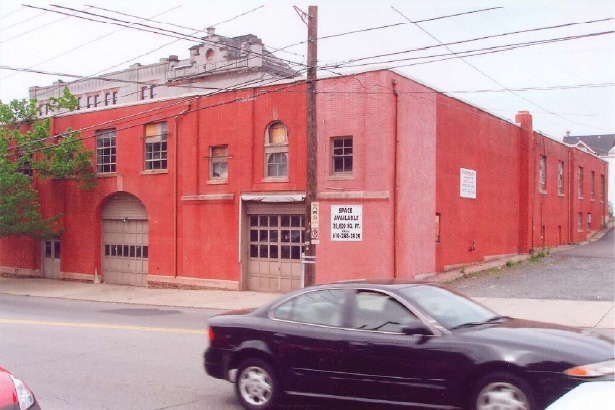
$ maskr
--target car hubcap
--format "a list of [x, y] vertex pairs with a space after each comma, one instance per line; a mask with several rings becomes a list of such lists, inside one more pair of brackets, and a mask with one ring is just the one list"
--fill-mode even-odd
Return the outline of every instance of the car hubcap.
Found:
[[477, 399], [476, 410], [530, 410], [529, 404], [527, 398], [523, 392], [515, 386], [509, 383], [499, 382], [487, 385], [480, 393]]
[[242, 373], [239, 383], [241, 395], [244, 400], [249, 403], [256, 406], [265, 404], [270, 400], [272, 393], [272, 383], [269, 374], [261, 368], [252, 366], [245, 369]]

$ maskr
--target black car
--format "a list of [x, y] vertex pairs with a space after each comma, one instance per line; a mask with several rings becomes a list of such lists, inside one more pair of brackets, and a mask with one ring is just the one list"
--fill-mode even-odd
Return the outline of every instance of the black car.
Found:
[[500, 316], [479, 304], [445, 287], [434, 284], [392, 281], [359, 281], [309, 287], [283, 296], [270, 304], [254, 310], [229, 312], [209, 319], [209, 345], [204, 356], [205, 372], [214, 377], [235, 382], [237, 396], [244, 407], [251, 410], [274, 408], [284, 395], [316, 397], [378, 403], [413, 405], [429, 408], [486, 410], [495, 409], [537, 410], [543, 408], [578, 384], [591, 380], [614, 380], [614, 345], [611, 339], [573, 328]]

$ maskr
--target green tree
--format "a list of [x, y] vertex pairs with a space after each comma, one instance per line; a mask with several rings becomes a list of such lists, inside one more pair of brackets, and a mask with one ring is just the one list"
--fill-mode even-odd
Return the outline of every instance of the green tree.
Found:
[[[34, 178], [45, 180], [50, 178], [77, 181], [82, 189], [94, 188], [96, 175], [90, 162], [94, 152], [84, 150], [80, 133], [69, 128], [62, 135], [50, 136], [50, 118], [38, 119], [38, 104], [36, 99], [26, 100], [12, 100], [9, 104], [0, 103], [0, 237], [13, 236], [28, 236], [38, 239], [47, 239], [59, 236], [64, 232], [60, 224], [61, 213], [44, 219], [40, 210], [39, 194], [32, 184]], [[48, 111], [73, 110], [77, 107], [77, 99], [65, 88], [62, 96], [50, 99], [46, 104]]]

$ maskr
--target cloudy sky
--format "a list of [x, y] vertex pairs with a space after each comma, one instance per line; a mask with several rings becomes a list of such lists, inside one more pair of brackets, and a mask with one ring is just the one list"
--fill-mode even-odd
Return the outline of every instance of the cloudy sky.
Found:
[[[48, 1], [2, 0], [0, 4], [0, 98], [3, 102], [28, 96], [28, 87], [49, 85], [59, 79], [70, 81], [76, 76], [97, 75], [126, 68], [136, 62], [147, 65], [171, 54], [187, 59], [189, 46], [199, 43], [194, 37], [202, 37], [205, 27], [215, 26], [217, 34], [230, 37], [246, 34], [258, 35], [269, 49], [283, 49], [275, 54], [294, 63], [305, 63], [307, 29], [294, 6], [306, 12], [309, 5], [318, 5], [318, 55], [321, 77], [386, 67], [394, 68], [418, 81], [512, 121], [516, 112], [527, 109], [534, 115], [534, 128], [558, 140], [569, 130], [572, 136], [615, 133], [615, 22], [615, 2], [608, 0], [482, 0], [411, 0], [390, 2], [358, 0], [299, 1], [271, 0], [117, 1], [84, 1], [60, 0], [52, 6]], [[154, 26], [193, 37], [180, 39], [141, 30]], [[133, 23], [130, 28], [91, 20], [102, 20], [101, 15]], [[74, 11], [88, 11], [88, 15]], [[77, 18], [73, 14], [92, 19]]]

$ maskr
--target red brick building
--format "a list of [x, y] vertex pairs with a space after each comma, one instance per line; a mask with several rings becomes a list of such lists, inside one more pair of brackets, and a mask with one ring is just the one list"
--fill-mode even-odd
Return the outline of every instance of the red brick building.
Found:
[[[96, 189], [86, 192], [65, 181], [36, 182], [45, 215], [62, 212], [65, 234], [56, 240], [41, 243], [28, 238], [3, 238], [0, 242], [0, 272], [51, 277], [92, 280], [96, 271], [108, 283], [185, 285], [248, 290], [285, 291], [302, 286], [301, 252], [305, 240], [306, 140], [306, 86], [303, 80], [216, 94], [144, 101], [55, 116], [52, 121], [52, 134], [71, 128], [81, 130], [86, 148], [94, 151], [99, 180]], [[530, 113], [519, 112], [516, 125], [387, 70], [321, 80], [317, 83], [318, 147], [317, 183], [319, 212], [316, 283], [364, 277], [414, 278], [489, 259], [582, 240], [601, 228], [607, 215], [606, 193], [607, 163], [602, 159], [534, 132]]]

